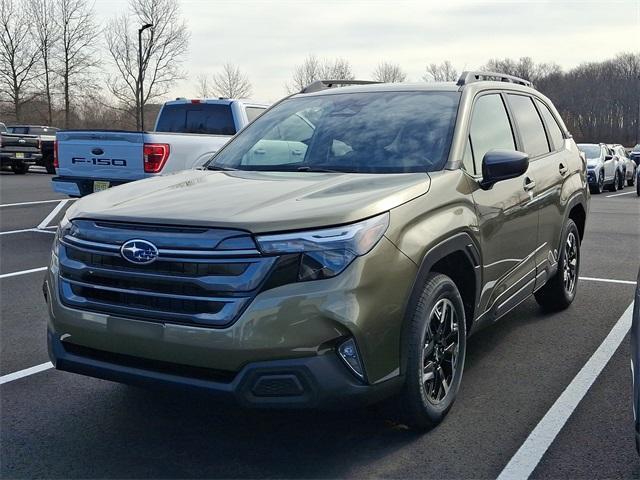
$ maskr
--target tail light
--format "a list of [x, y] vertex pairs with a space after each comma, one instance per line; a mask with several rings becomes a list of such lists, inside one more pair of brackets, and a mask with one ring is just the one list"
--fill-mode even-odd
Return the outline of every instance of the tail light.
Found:
[[144, 143], [143, 150], [144, 169], [145, 173], [159, 173], [163, 168], [169, 156], [170, 150], [169, 144]]
[[58, 151], [58, 141], [56, 140], [54, 140], [53, 159], [53, 165], [55, 169], [59, 168]]

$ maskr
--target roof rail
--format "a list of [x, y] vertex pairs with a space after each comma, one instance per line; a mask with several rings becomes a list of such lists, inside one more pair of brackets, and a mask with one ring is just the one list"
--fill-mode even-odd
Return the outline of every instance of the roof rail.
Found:
[[510, 75], [494, 72], [468, 71], [463, 71], [457, 82], [458, 87], [471, 83], [479, 81], [498, 81], [518, 84], [534, 88], [532, 82], [521, 78]]
[[364, 80], [351, 80], [344, 79], [340, 80], [319, 80], [312, 83], [302, 89], [299, 93], [310, 93], [319, 91], [340, 86], [351, 85], [361, 85], [381, 83], [383, 82]]

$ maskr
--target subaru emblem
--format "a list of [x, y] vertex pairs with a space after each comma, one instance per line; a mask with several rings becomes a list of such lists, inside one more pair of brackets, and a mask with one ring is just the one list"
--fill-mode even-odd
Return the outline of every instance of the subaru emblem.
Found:
[[133, 239], [125, 242], [122, 246], [120, 250], [122, 257], [128, 261], [135, 264], [149, 264], [153, 262], [158, 258], [159, 252], [156, 246], [150, 242], [140, 239]]

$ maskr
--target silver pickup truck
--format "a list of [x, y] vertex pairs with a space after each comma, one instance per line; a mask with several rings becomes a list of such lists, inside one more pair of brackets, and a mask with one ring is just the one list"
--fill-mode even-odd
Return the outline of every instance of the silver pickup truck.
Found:
[[198, 167], [208, 160], [239, 131], [268, 108], [268, 104], [244, 100], [222, 99], [187, 100], [179, 99], [164, 104], [158, 115], [154, 131], [149, 132], [102, 130], [67, 130], [58, 132], [55, 150], [57, 176], [52, 179], [54, 191], [74, 197], [79, 197], [117, 185], [145, 178]]

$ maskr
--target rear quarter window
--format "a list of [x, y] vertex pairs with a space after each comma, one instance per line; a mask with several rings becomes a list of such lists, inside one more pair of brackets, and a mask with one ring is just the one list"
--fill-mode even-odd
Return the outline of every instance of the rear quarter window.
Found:
[[554, 150], [560, 150], [564, 144], [564, 137], [562, 132], [554, 116], [546, 105], [536, 99], [535, 101], [542, 116], [547, 126], [550, 138], [553, 144]]
[[165, 105], [162, 110], [156, 126], [156, 132], [190, 133], [221, 135], [234, 135], [236, 132], [231, 106], [223, 104], [209, 104], [205, 103], [193, 104], [190, 103], [186, 104], [177, 104]]

